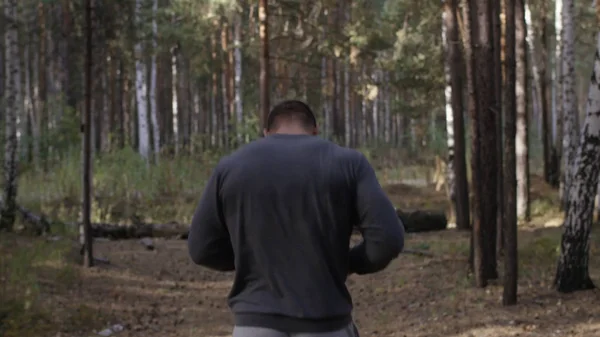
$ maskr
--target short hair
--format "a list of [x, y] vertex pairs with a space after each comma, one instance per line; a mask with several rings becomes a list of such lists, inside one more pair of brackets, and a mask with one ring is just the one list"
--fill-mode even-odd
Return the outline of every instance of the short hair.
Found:
[[267, 120], [266, 129], [269, 130], [276, 128], [281, 120], [285, 120], [299, 124], [308, 129], [317, 126], [316, 118], [313, 112], [307, 104], [298, 100], [286, 100], [276, 105], [269, 113]]

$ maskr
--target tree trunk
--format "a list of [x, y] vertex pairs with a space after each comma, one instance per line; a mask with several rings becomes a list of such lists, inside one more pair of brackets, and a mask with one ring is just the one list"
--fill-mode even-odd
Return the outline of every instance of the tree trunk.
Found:
[[488, 0], [471, 0], [470, 5], [472, 60], [473, 79], [476, 109], [472, 117], [473, 131], [472, 139], [473, 145], [472, 158], [474, 194], [474, 262], [477, 287], [485, 287], [488, 280], [497, 278], [496, 261], [495, 257], [496, 251], [495, 245], [496, 241], [497, 187], [496, 132], [495, 95], [493, 75], [494, 69], [492, 65], [494, 61], [492, 37], [492, 3]]
[[83, 155], [82, 166], [82, 195], [83, 199], [82, 212], [82, 223], [80, 227], [81, 239], [84, 256], [83, 263], [85, 267], [92, 267], [94, 263], [91, 230], [91, 209], [92, 187], [92, 166], [91, 149], [92, 145], [91, 132], [92, 109], [91, 105], [92, 95], [92, 63], [93, 58], [92, 49], [92, 37], [93, 33], [91, 16], [92, 10], [91, 0], [86, 0], [86, 48], [85, 71], [85, 110], [83, 116], [82, 125], [81, 129], [83, 133], [82, 146]]
[[501, 14], [501, 7], [500, 0], [495, 0], [492, 5], [492, 19], [493, 27], [492, 31], [493, 39], [494, 61], [494, 69], [496, 112], [496, 138], [497, 170], [497, 177], [496, 181], [497, 187], [497, 203], [496, 224], [495, 228], [496, 236], [496, 256], [502, 254], [503, 242], [503, 202], [504, 198], [503, 187], [503, 145], [502, 141], [503, 137], [502, 127], [503, 119], [502, 89], [503, 83], [503, 78], [501, 52], [501, 22], [500, 18]]
[[457, 21], [457, 10], [458, 0], [446, 0], [443, 17], [444, 23], [444, 33], [446, 49], [446, 108], [448, 140], [448, 179], [447, 184], [450, 191], [450, 198], [453, 204], [456, 224], [458, 229], [464, 230], [470, 228], [469, 213], [468, 184], [466, 174], [464, 129], [462, 79], [462, 59]]
[[[554, 95], [553, 136], [554, 134], [553, 150], [551, 156], [553, 157], [552, 161], [554, 164], [554, 186], [560, 188], [559, 193], [561, 200], [563, 200], [564, 170], [561, 164], [563, 155], [562, 151], [563, 147], [563, 99], [563, 83], [564, 75], [562, 67], [563, 47], [563, 27], [562, 22], [563, 4], [563, 0], [555, 0], [555, 28], [556, 32], [555, 59]], [[560, 204], [562, 208], [563, 203]]]
[[563, 233], [561, 243], [561, 250], [554, 285], [559, 292], [569, 292], [594, 288], [594, 285], [589, 276], [589, 239], [592, 222], [594, 196], [598, 185], [600, 169], [600, 32], [597, 37], [597, 44], [593, 71], [590, 82], [587, 105], [586, 117], [573, 170], [573, 179], [570, 188]]
[[516, 172], [516, 78], [516, 28], [516, 5], [522, 5], [523, 0], [505, 0], [505, 14], [506, 20], [505, 37], [506, 89], [504, 95], [505, 116], [504, 121], [504, 170], [503, 179], [505, 196], [504, 201], [504, 253], [505, 259], [504, 276], [503, 305], [513, 305], [517, 303], [518, 260], [517, 251], [517, 219], [516, 196], [517, 181]]
[[243, 107], [242, 84], [242, 61], [241, 20], [241, 16], [237, 13], [234, 20], [234, 62], [235, 66], [234, 91], [235, 111], [236, 117], [236, 136], [238, 144], [241, 144], [243, 140], [242, 136], [243, 118]]
[[562, 61], [563, 83], [562, 91], [563, 95], [563, 156], [564, 167], [563, 205], [568, 208], [572, 178], [573, 174], [572, 170], [574, 163], [577, 149], [578, 133], [579, 128], [577, 106], [575, 76], [576, 78], [575, 65], [575, 58], [574, 43], [575, 41], [573, 16], [575, 15], [574, 0], [564, 0], [564, 7], [562, 15], [563, 33], [563, 50]]
[[552, 136], [550, 128], [550, 115], [548, 97], [548, 89], [547, 68], [549, 63], [548, 58], [548, 30], [546, 17], [548, 10], [548, 1], [543, 1], [541, 5], [541, 9], [539, 26], [541, 45], [540, 50], [538, 87], [540, 91], [541, 101], [542, 125], [542, 133], [543, 161], [544, 165], [543, 170], [544, 178], [548, 185], [552, 183], [551, 151], [552, 143]]
[[156, 18], [158, 7], [158, 0], [152, 0], [152, 51], [150, 77], [150, 88], [149, 93], [151, 121], [152, 127], [152, 135], [154, 155], [154, 160], [158, 163], [160, 152], [160, 129], [158, 121], [157, 100], [157, 79], [158, 81], [157, 72], [157, 39], [158, 27]]
[[4, 188], [2, 208], [0, 212], [0, 230], [5, 230], [12, 231], [15, 222], [17, 209], [16, 201], [18, 185], [17, 175], [18, 169], [18, 140], [17, 136], [18, 120], [22, 114], [22, 106], [23, 102], [21, 92], [21, 70], [18, 35], [19, 28], [18, 5], [18, 0], [5, 0], [4, 4], [5, 26], [5, 52], [6, 76], [4, 97], [5, 125], [4, 177]]
[[528, 95], [528, 89], [527, 80], [528, 76], [527, 65], [527, 30], [525, 16], [525, 0], [517, 0], [515, 10], [515, 39], [516, 77], [516, 144], [517, 196], [517, 217], [528, 221], [530, 217], [529, 184], [529, 165], [528, 142], [528, 113], [527, 109]]
[[259, 0], [259, 18], [260, 30], [259, 34], [261, 43], [260, 44], [260, 78], [259, 82], [260, 100], [260, 114], [261, 126], [265, 129], [270, 107], [270, 95], [269, 76], [270, 72], [269, 57], [269, 35], [268, 12], [268, 0]]
[[[136, 97], [138, 120], [138, 152], [147, 162], [149, 155], [149, 136], [148, 123], [147, 84], [146, 73], [147, 69], [143, 57], [144, 57], [143, 52], [144, 52], [141, 39], [138, 33], [138, 41], [135, 46], [136, 88]], [[136, 0], [136, 22], [141, 22], [142, 0]]]

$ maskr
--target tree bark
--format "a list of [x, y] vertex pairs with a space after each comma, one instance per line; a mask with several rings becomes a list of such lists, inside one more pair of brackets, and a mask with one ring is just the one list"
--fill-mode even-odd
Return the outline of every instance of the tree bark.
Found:
[[446, 110], [448, 122], [448, 174], [452, 176], [448, 178], [448, 184], [450, 191], [450, 198], [453, 203], [457, 228], [463, 230], [469, 229], [470, 225], [468, 185], [466, 173], [465, 148], [463, 105], [462, 61], [457, 15], [458, 0], [446, 0], [444, 8], [444, 18], [445, 36], [447, 45], [446, 50], [446, 79], [447, 83], [446, 92], [447, 106]]
[[92, 187], [92, 178], [91, 174], [92, 170], [91, 149], [92, 145], [91, 132], [92, 109], [91, 105], [92, 95], [92, 69], [93, 65], [92, 42], [93, 35], [92, 22], [92, 0], [86, 0], [86, 48], [85, 71], [85, 110], [83, 116], [81, 131], [83, 132], [82, 147], [83, 155], [82, 166], [82, 195], [83, 199], [82, 210], [82, 223], [80, 226], [81, 240], [84, 256], [83, 263], [85, 267], [90, 267], [94, 266], [92, 239], [91, 232], [91, 209]]
[[4, 98], [5, 126], [4, 175], [3, 207], [0, 211], [0, 230], [12, 231], [15, 222], [17, 209], [16, 201], [18, 185], [18, 180], [17, 176], [18, 168], [18, 149], [19, 147], [17, 135], [18, 125], [18, 118], [22, 118], [23, 104], [21, 89], [21, 67], [18, 36], [19, 27], [18, 6], [18, 0], [5, 0], [4, 4], [5, 26], [5, 51], [6, 77]]
[[528, 91], [527, 50], [527, 30], [525, 16], [525, 0], [517, 0], [515, 4], [515, 39], [516, 75], [516, 144], [517, 196], [517, 217], [528, 221], [530, 217], [529, 182], [529, 165], [528, 142], [528, 111], [527, 107], [528, 99]]
[[516, 170], [516, 137], [516, 53], [515, 14], [517, 2], [522, 4], [522, 0], [505, 0], [505, 15], [506, 19], [505, 40], [506, 88], [504, 95], [505, 116], [504, 121], [504, 170], [503, 179], [505, 196], [504, 201], [504, 255], [505, 259], [504, 270], [504, 287], [502, 301], [504, 305], [513, 305], [517, 303], [517, 282], [518, 278], [517, 243], [517, 225], [516, 192], [517, 183]]
[[503, 137], [502, 125], [503, 121], [503, 112], [502, 95], [503, 77], [501, 53], [501, 23], [500, 19], [501, 11], [501, 7], [500, 0], [494, 0], [492, 6], [492, 13], [493, 27], [492, 32], [493, 38], [494, 60], [495, 100], [496, 98], [496, 137], [497, 173], [497, 202], [496, 225], [496, 256], [502, 254], [503, 242], [503, 202], [504, 198], [503, 187], [503, 145], [502, 141]]
[[[145, 160], [149, 160], [149, 146], [148, 111], [147, 96], [148, 92], [146, 70], [147, 72], [146, 64], [143, 59], [143, 48], [140, 33], [137, 33], [138, 41], [135, 46], [136, 87], [136, 97], [138, 120], [138, 152]], [[142, 0], [136, 0], [136, 11], [135, 9], [136, 22], [141, 22]]]
[[260, 114], [261, 126], [265, 129], [270, 107], [270, 95], [269, 76], [270, 72], [269, 57], [269, 36], [268, 13], [268, 0], [259, 0], [259, 34], [261, 43], [260, 52], [260, 78], [259, 83], [260, 89]]
[[497, 188], [496, 127], [496, 121], [494, 79], [494, 66], [490, 67], [494, 61], [493, 49], [492, 22], [491, 18], [492, 10], [492, 2], [488, 0], [470, 0], [472, 55], [476, 110], [472, 118], [473, 130], [472, 140], [473, 144], [472, 159], [473, 184], [479, 181], [474, 189], [474, 220], [474, 255], [476, 282], [478, 287], [485, 287], [488, 280], [497, 278], [496, 261], [496, 240]]
[[569, 193], [569, 203], [567, 204], [566, 215], [561, 243], [561, 252], [558, 263], [554, 285], [559, 292], [569, 292], [594, 288], [594, 285], [589, 276], [589, 239], [592, 222], [594, 197], [598, 185], [600, 170], [600, 32], [597, 37], [597, 44], [593, 70], [588, 95], [586, 117], [583, 128], [573, 171], [573, 178]]
[[578, 118], [576, 92], [576, 83], [574, 39], [575, 39], [573, 17], [575, 13], [574, 0], [564, 0], [564, 7], [562, 15], [563, 33], [563, 50], [562, 61], [563, 83], [562, 91], [563, 95], [563, 156], [564, 167], [563, 206], [568, 208], [571, 185], [573, 173], [573, 169], [577, 148], [579, 123]]
[[157, 99], [157, 82], [158, 78], [157, 73], [157, 55], [158, 51], [157, 44], [158, 27], [156, 18], [158, 9], [158, 0], [152, 0], [152, 54], [151, 59], [150, 82], [149, 98], [150, 102], [150, 110], [152, 130], [153, 149], [155, 162], [158, 162], [160, 154], [160, 127], [158, 122]]
[[545, 181], [550, 184], [552, 181], [551, 153], [552, 141], [552, 137], [550, 125], [550, 114], [548, 96], [548, 89], [547, 68], [549, 63], [548, 60], [548, 30], [546, 17], [548, 10], [548, 1], [542, 1], [541, 16], [539, 25], [541, 45], [540, 51], [539, 72], [539, 82], [538, 86], [540, 91], [542, 116], [542, 139], [544, 167], [543, 169]]

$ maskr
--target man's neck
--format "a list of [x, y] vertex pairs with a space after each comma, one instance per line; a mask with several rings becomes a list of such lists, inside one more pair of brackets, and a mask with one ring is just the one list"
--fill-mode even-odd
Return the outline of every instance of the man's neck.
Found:
[[312, 135], [311, 133], [302, 128], [285, 127], [281, 127], [276, 130], [275, 130], [269, 134], [272, 135]]

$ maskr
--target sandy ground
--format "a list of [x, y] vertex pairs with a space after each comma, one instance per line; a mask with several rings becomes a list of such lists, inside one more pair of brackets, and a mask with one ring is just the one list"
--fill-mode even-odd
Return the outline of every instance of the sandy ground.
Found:
[[[559, 228], [528, 228], [522, 230], [519, 237], [521, 259], [519, 293], [519, 305], [505, 308], [501, 304], [502, 286], [495, 282], [485, 289], [476, 289], [467, 272], [468, 234], [450, 230], [443, 232], [408, 235], [407, 245], [409, 249], [427, 251], [431, 256], [403, 254], [384, 271], [375, 275], [350, 277], [348, 284], [354, 299], [356, 321], [362, 336], [472, 336], [476, 337], [529, 336], [600, 336], [600, 291], [590, 291], [564, 295], [558, 294], [550, 288], [554, 273], [556, 249], [560, 232]], [[231, 284], [232, 274], [215, 272], [193, 265], [188, 258], [185, 241], [169, 240], [155, 240], [156, 250], [146, 251], [136, 239], [130, 241], [96, 242], [95, 255], [108, 259], [111, 263], [86, 270], [76, 267], [77, 281], [65, 283], [50, 280], [43, 283], [43, 292], [60, 320], [57, 329], [63, 333], [49, 332], [50, 336], [91, 336], [100, 328], [120, 323], [125, 329], [114, 336], [198, 337], [231, 336], [232, 318], [226, 303], [226, 298]], [[600, 282], [600, 261], [596, 258], [600, 248], [600, 240], [592, 239], [592, 277]], [[399, 204], [415, 191], [393, 186], [386, 189]], [[443, 204], [441, 194], [430, 191], [420, 195], [425, 202]]]

